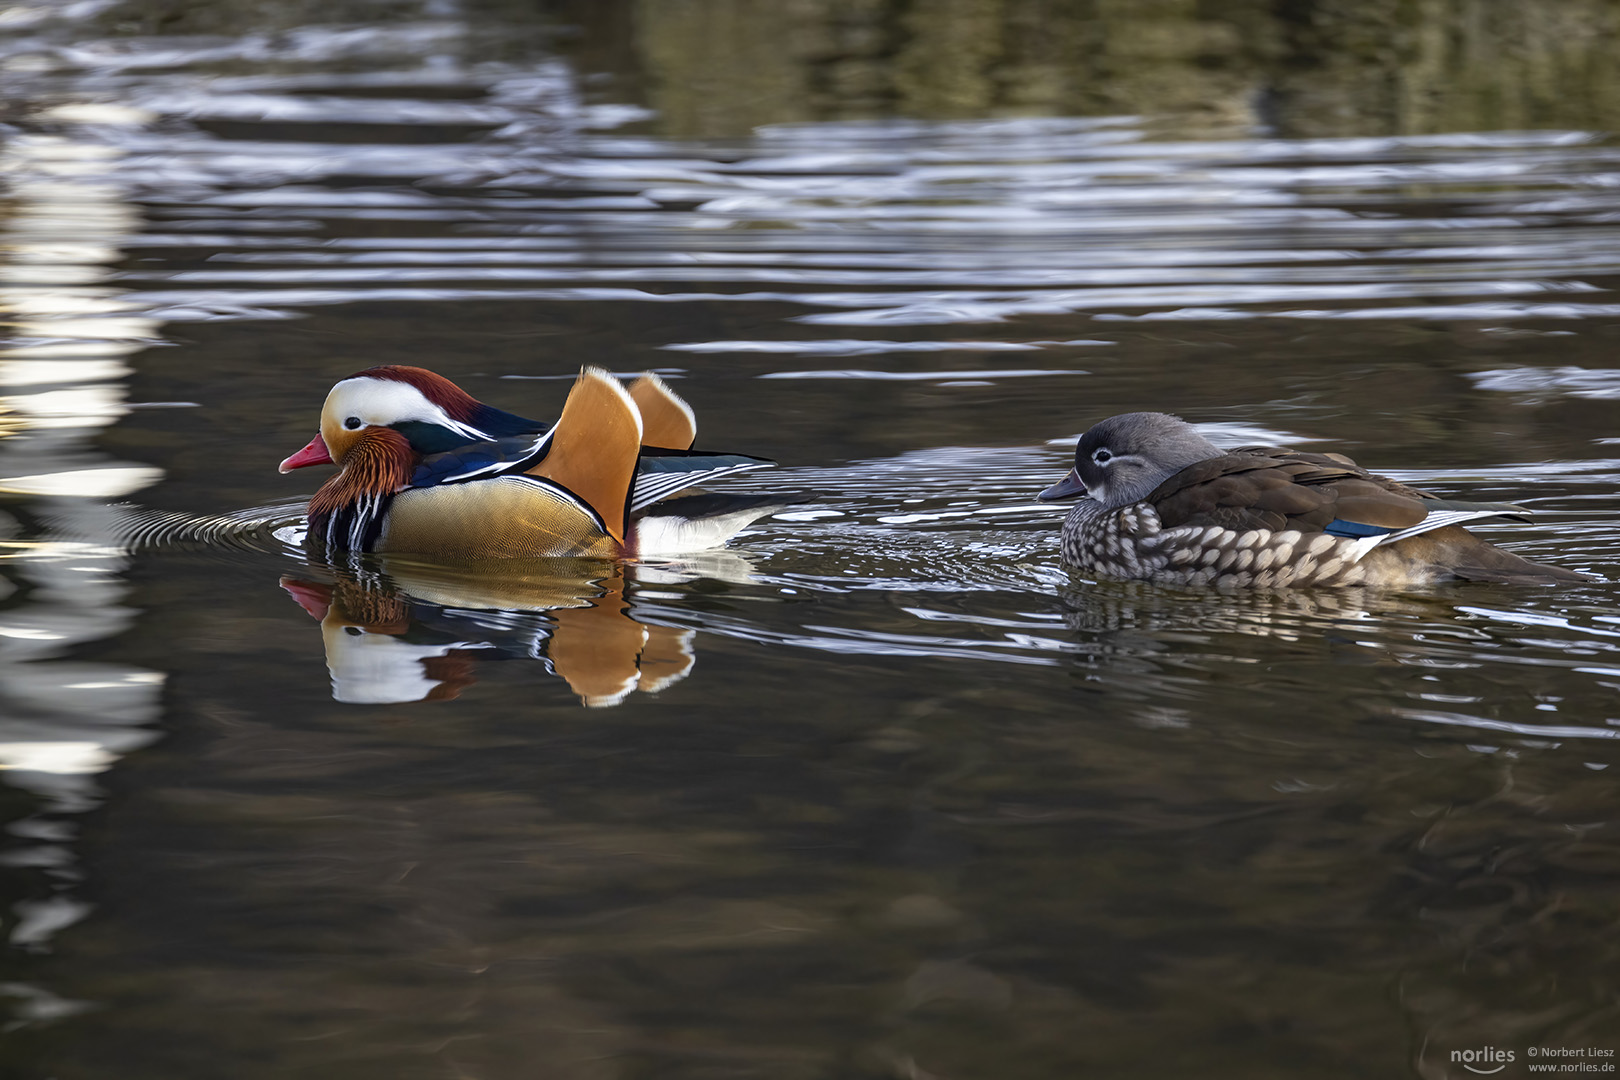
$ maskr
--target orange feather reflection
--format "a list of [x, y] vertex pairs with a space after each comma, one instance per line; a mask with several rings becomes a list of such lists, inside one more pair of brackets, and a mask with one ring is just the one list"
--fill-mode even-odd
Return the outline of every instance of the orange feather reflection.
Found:
[[501, 660], [540, 661], [590, 707], [614, 706], [634, 691], [655, 693], [685, 678], [693, 668], [692, 631], [644, 623], [632, 616], [621, 569], [611, 564], [544, 559], [520, 572], [507, 563], [498, 574], [482, 575], [474, 569], [388, 561], [384, 576], [335, 571], [331, 583], [284, 575], [281, 585], [321, 626], [335, 700], [358, 704], [390, 704], [453, 699], [477, 681], [483, 665]]

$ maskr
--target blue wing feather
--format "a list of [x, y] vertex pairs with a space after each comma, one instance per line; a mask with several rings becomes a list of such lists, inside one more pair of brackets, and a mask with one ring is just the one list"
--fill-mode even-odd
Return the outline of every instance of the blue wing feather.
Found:
[[1325, 526], [1323, 531], [1334, 536], [1357, 539], [1390, 534], [1398, 530], [1391, 528], [1349, 521], [1342, 519], [1334, 519]]
[[539, 448], [539, 441], [532, 434], [485, 442], [469, 443], [456, 449], [424, 457], [413, 472], [410, 487], [423, 488], [501, 474], [528, 462]]

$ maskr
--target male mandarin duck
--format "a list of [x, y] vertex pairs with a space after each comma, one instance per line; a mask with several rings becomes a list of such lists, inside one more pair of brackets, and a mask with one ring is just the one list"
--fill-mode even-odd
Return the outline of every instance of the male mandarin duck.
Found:
[[481, 403], [446, 378], [420, 368], [390, 365], [368, 369], [336, 383], [323, 406], [319, 431], [306, 446], [280, 463], [280, 472], [329, 463], [338, 467], [309, 503], [309, 536], [331, 550], [400, 552], [450, 559], [569, 556], [603, 557], [669, 555], [718, 545], [759, 517], [799, 500], [797, 496], [676, 494], [722, 475], [771, 464], [762, 458], [691, 450], [696, 424], [691, 408], [654, 374], [643, 375], [628, 389], [602, 368], [582, 369], [554, 426], [532, 421]]
[[1079, 438], [1073, 471], [1038, 496], [1043, 502], [1082, 497], [1061, 527], [1062, 559], [1084, 573], [1170, 584], [1260, 588], [1293, 586], [1414, 585], [1452, 579], [1517, 583], [1569, 583], [1594, 580], [1588, 575], [1523, 559], [1477, 538], [1460, 526], [1466, 521], [1526, 514], [1520, 506], [1449, 501], [1362, 469], [1345, 456], [1267, 447], [1221, 450], [1176, 416], [1146, 412], [1123, 414], [1100, 422]]

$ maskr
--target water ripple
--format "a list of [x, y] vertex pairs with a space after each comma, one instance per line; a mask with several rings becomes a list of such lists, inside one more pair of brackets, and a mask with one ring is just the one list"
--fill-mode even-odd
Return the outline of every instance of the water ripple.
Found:
[[[288, 73], [202, 80], [187, 70], [253, 54], [322, 64], [356, 49], [408, 52], [447, 30], [430, 19], [367, 36], [334, 31], [200, 46], [157, 40], [86, 43], [60, 51], [61, 60], [101, 73], [173, 71], [131, 82], [129, 106], [153, 122], [107, 128], [122, 157], [121, 176], [152, 216], [139, 263], [123, 272], [135, 302], [161, 317], [252, 320], [343, 302], [569, 301], [619, 303], [777, 303], [796, 307], [799, 326], [894, 328], [996, 324], [1023, 317], [1069, 314], [1092, 320], [1225, 322], [1247, 318], [1523, 321], [1608, 318], [1619, 310], [1603, 278], [1620, 273], [1620, 148], [1593, 133], [1564, 131], [1306, 140], [1150, 141], [1132, 117], [925, 123], [906, 121], [767, 126], [743, 142], [670, 141], [617, 131], [634, 108], [589, 104], [563, 64], [483, 76]], [[773, 343], [694, 342], [669, 347], [692, 351], [762, 351]], [[340, 145], [307, 136], [331, 123], [371, 133]], [[867, 346], [827, 341], [819, 351], [859, 355]], [[354, 234], [392, 225], [392, 239]], [[1029, 347], [990, 339], [984, 351]]]

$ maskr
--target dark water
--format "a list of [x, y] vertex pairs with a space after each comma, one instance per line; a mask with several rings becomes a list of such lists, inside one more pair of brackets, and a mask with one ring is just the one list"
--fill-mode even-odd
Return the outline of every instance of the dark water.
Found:
[[[588, 5], [544, 15], [486, 7], [174, 8], [99, 3], [12, 9], [0, 67], [1, 317], [0, 813], [8, 828], [0, 879], [0, 1075], [22, 1077], [1466, 1077], [1458, 1051], [1512, 1051], [1504, 1076], [1526, 1076], [1530, 1047], [1620, 1050], [1620, 843], [1613, 764], [1620, 759], [1620, 159], [1605, 6], [1552, 5], [1548, 24], [1579, 27], [1551, 63], [1498, 7], [1470, 8], [1489, 33], [1455, 56], [1348, 35], [1311, 68], [1295, 55], [1348, 10], [1220, 27], [1172, 13], [1055, 22], [1052, 50], [1098, 39], [1160, 64], [1087, 85], [1041, 50], [1021, 5], [882, 19], [810, 5]], [[381, 361], [423, 364], [513, 412], [552, 416], [580, 363], [662, 372], [699, 411], [701, 444], [780, 460], [731, 487], [818, 493], [719, 551], [677, 562], [442, 567], [398, 560], [312, 566], [295, 543], [308, 476], [274, 471], [310, 434], [332, 381]], [[1519, 553], [1600, 575], [1591, 586], [1233, 595], [1071, 579], [1055, 556], [1060, 510], [1034, 503], [1091, 421], [1142, 407], [1180, 411], [1222, 442], [1306, 441], [1447, 494], [1530, 505], [1536, 520], [1487, 532]], [[783, 19], [819, 45], [770, 50]], [[130, 543], [140, 526], [179, 542]]]

